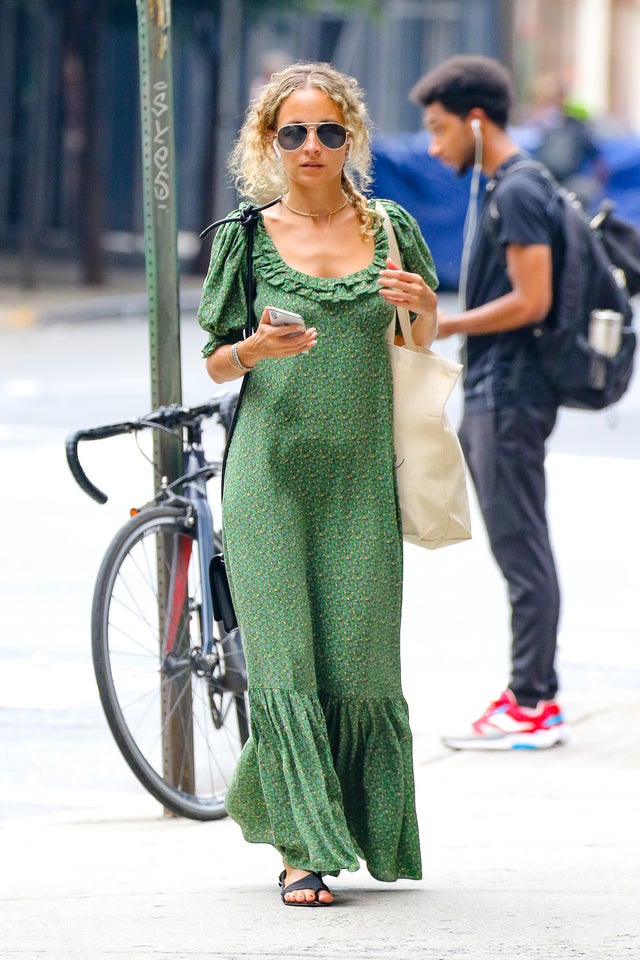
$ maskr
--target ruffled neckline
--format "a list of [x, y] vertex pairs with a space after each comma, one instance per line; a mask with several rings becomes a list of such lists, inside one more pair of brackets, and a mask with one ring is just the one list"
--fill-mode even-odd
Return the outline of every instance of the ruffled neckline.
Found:
[[371, 293], [372, 284], [378, 277], [380, 270], [384, 268], [386, 261], [386, 236], [382, 223], [376, 229], [374, 255], [370, 264], [359, 270], [340, 277], [319, 277], [302, 272], [292, 267], [283, 260], [265, 226], [261, 215], [257, 223], [256, 240], [254, 251], [254, 270], [257, 276], [267, 280], [273, 285], [306, 290], [312, 289], [320, 299], [350, 298], [360, 293]]

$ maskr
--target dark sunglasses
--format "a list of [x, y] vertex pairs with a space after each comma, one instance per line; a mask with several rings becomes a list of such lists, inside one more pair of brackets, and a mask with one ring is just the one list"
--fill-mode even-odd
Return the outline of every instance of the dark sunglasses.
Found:
[[347, 131], [345, 127], [335, 122], [319, 122], [315, 123], [295, 123], [285, 125], [278, 129], [276, 136], [279, 146], [286, 151], [298, 150], [306, 141], [310, 129], [314, 127], [316, 136], [321, 145], [328, 149], [337, 150], [345, 145], [347, 137]]

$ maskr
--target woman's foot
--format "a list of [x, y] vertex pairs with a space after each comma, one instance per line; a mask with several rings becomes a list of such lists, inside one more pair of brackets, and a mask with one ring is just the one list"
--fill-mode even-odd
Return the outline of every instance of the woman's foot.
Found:
[[[285, 869], [280, 876], [281, 895], [285, 904], [297, 906], [329, 906], [333, 901], [333, 896], [322, 880], [321, 874], [314, 872], [297, 869], [284, 864]], [[308, 877], [308, 886], [305, 886], [305, 881]]]

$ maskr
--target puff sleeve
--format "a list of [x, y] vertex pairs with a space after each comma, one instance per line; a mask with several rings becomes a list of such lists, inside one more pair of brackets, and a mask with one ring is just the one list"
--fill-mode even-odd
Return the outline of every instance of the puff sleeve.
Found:
[[209, 336], [201, 353], [206, 358], [220, 346], [241, 340], [246, 320], [246, 300], [244, 284], [246, 269], [246, 230], [238, 223], [227, 223], [218, 228], [212, 249], [209, 268], [203, 287], [197, 318], [199, 323]]
[[408, 272], [419, 274], [431, 289], [435, 290], [438, 286], [438, 279], [433, 259], [416, 220], [402, 207], [390, 200], [381, 201], [388, 213], [394, 229], [403, 263], [403, 268]]

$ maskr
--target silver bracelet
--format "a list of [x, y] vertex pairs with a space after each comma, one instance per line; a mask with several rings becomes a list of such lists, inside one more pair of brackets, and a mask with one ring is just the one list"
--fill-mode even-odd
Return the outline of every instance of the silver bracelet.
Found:
[[254, 367], [249, 367], [242, 363], [238, 355], [238, 343], [232, 343], [229, 358], [233, 366], [234, 366], [243, 373], [249, 373]]

